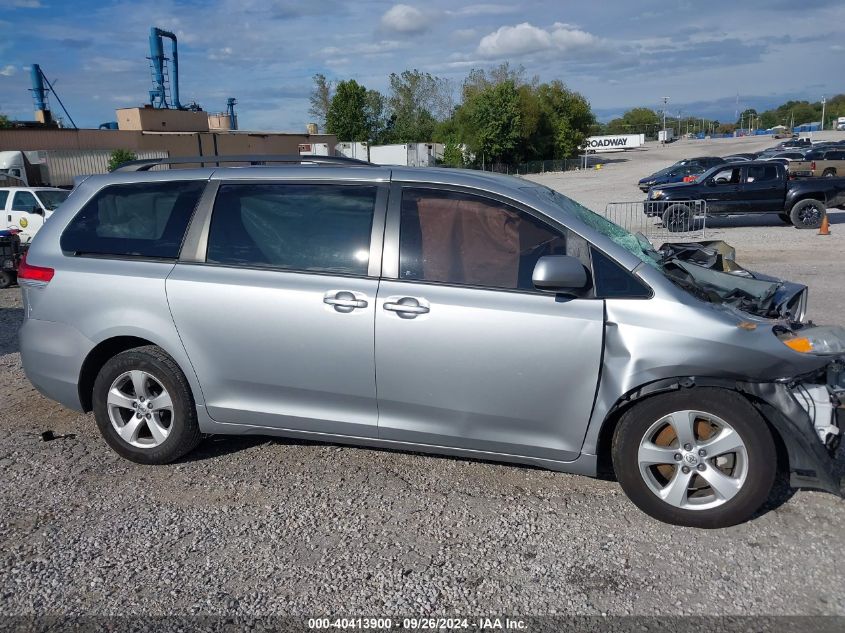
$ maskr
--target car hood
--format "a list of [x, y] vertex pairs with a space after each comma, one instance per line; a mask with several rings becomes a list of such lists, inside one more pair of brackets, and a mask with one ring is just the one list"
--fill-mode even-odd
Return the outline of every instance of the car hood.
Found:
[[787, 281], [745, 269], [735, 262], [735, 249], [723, 241], [705, 241], [685, 243], [667, 243], [660, 247], [663, 270], [669, 279], [698, 297], [712, 303], [730, 306], [748, 314], [765, 318], [799, 322], [805, 317], [807, 299], [807, 286]]
[[687, 188], [696, 186], [698, 183], [692, 181], [690, 182], [678, 182], [666, 183], [666, 185], [660, 187], [662, 191], [666, 192], [673, 191], [681, 191]]

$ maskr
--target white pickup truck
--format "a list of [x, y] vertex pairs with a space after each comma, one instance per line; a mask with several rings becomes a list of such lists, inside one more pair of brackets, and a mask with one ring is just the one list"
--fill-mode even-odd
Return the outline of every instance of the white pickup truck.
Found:
[[20, 238], [22, 243], [28, 243], [61, 202], [66, 199], [70, 191], [56, 188], [40, 187], [0, 187], [0, 229], [13, 228], [21, 231]]

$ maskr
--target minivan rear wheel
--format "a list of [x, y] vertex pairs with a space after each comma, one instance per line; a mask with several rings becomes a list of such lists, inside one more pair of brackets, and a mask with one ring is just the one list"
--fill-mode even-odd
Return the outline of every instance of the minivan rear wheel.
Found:
[[194, 448], [201, 439], [194, 401], [185, 376], [174, 360], [157, 346], [146, 346], [128, 350], [116, 355], [104, 364], [95, 381], [92, 402], [97, 425], [106, 442], [120, 455], [132, 461], [147, 464], [165, 464], [180, 458]]
[[638, 507], [653, 517], [668, 523], [701, 528], [721, 528], [746, 521], [768, 499], [776, 474], [776, 450], [772, 435], [765, 421], [747, 400], [735, 392], [711, 388], [695, 388], [653, 396], [636, 405], [624, 414], [615, 432], [612, 448], [614, 470], [624, 491]]

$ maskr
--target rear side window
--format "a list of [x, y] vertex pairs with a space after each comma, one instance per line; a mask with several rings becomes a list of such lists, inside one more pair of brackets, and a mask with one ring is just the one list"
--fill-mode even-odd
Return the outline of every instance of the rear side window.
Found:
[[9, 193], [8, 191], [0, 191], [0, 210], [4, 210], [8, 199]]
[[747, 178], [747, 183], [771, 181], [777, 180], [777, 168], [773, 165], [752, 165], [748, 167]]
[[214, 205], [207, 250], [207, 262], [219, 264], [277, 268], [301, 271], [367, 276], [371, 235], [377, 188], [371, 186], [313, 184], [234, 184], [221, 186]]
[[146, 257], [176, 259], [193, 212], [205, 186], [205, 181], [178, 181], [174, 182], [151, 182], [107, 186], [93, 197], [72, 220], [61, 237], [61, 250], [81, 255], [85, 254]]

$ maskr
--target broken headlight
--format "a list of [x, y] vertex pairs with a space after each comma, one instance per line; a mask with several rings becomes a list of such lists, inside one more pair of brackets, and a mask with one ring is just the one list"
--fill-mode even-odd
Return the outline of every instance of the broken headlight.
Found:
[[795, 351], [820, 355], [845, 353], [845, 328], [838, 326], [812, 326], [797, 331], [783, 333], [779, 337], [782, 342]]

